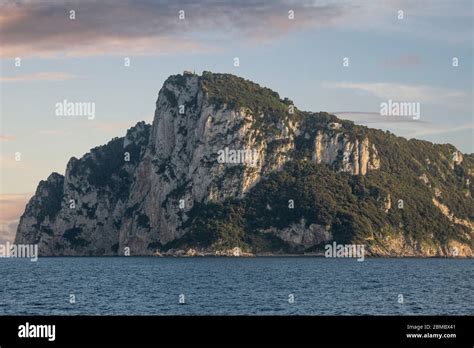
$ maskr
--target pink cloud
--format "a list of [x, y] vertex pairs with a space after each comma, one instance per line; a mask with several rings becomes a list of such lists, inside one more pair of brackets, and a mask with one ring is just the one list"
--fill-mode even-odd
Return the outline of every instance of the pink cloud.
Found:
[[12, 76], [4, 76], [0, 77], [0, 81], [5, 82], [13, 82], [36, 81], [62, 81], [74, 78], [76, 76], [71, 74], [59, 72], [38, 72], [40, 73], [27, 74]]
[[20, 218], [25, 209], [27, 203], [33, 194], [31, 192], [26, 194], [0, 194], [0, 242], [13, 241]]
[[[347, 7], [342, 4], [315, 4], [311, 1], [289, 2], [282, 0], [267, 1], [257, 0], [251, 3], [236, 1], [203, 0], [195, 3], [189, 2], [164, 1], [158, 2], [123, 0], [118, 6], [115, 1], [105, 0], [99, 2], [70, 0], [61, 2], [53, 1], [30, 2], [22, 1], [0, 5], [0, 31], [2, 35], [2, 57], [35, 56], [48, 58], [52, 57], [106, 55], [158, 55], [172, 53], [201, 53], [220, 49], [220, 45], [209, 34], [225, 35], [225, 41], [243, 38], [250, 41], [278, 37], [291, 31], [311, 26], [322, 26], [341, 16]], [[288, 19], [288, 10], [294, 10], [295, 20]], [[180, 20], [178, 16], [180, 10], [185, 10], [185, 20]], [[69, 19], [70, 9], [75, 11], [75, 19]]]
[[13, 141], [17, 138], [16, 137], [12, 135], [0, 134], [0, 141]]

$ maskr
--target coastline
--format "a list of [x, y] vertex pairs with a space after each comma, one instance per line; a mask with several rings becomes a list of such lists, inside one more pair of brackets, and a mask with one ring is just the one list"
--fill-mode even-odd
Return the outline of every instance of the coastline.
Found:
[[[45, 258], [152, 258], [175, 259], [202, 258], [207, 258], [224, 259], [228, 258], [233, 259], [278, 258], [306, 258], [329, 259], [358, 259], [354, 257], [326, 257], [322, 254], [293, 254], [259, 253], [247, 256], [215, 255], [210, 254], [189, 256], [190, 255], [128, 255], [130, 256], [122, 255], [56, 255], [38, 256], [38, 259]], [[434, 256], [412, 255], [407, 256], [397, 255], [383, 255], [379, 256], [375, 255], [366, 255], [364, 259], [438, 259], [461, 260], [474, 260], [474, 257], [470, 256]], [[29, 258], [17, 257], [0, 257], [0, 260], [5, 259], [27, 259]]]

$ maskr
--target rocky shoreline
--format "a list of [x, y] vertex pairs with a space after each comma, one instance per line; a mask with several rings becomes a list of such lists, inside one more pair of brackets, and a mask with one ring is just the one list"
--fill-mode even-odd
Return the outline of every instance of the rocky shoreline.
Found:
[[242, 251], [240, 247], [234, 247], [236, 248], [222, 250], [218, 250], [198, 249], [190, 248], [186, 250], [180, 249], [171, 249], [165, 252], [160, 253], [158, 251], [154, 253], [154, 256], [163, 257], [207, 257], [211, 256], [220, 257], [253, 257], [258, 256], [252, 253]]
[[[198, 249], [190, 248], [185, 250], [183, 249], [171, 249], [165, 252], [155, 252], [152, 256], [161, 257], [239, 257], [309, 257], [326, 258], [324, 251], [305, 253], [292, 254], [286, 253], [269, 253], [271, 252], [257, 253], [246, 252], [236, 246], [235, 248], [222, 250]], [[464, 259], [473, 259], [473, 257], [469, 255], [446, 256], [444, 255], [422, 255], [424, 254], [417, 255], [385, 254], [383, 255], [372, 254], [364, 256], [367, 258], [404, 258], [408, 259], [417, 258], [423, 258]]]

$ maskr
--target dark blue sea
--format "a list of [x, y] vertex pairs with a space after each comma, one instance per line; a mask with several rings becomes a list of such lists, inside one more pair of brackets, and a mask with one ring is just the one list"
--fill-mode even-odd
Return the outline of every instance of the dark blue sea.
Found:
[[86, 257], [82, 258], [40, 258], [36, 263], [26, 259], [0, 259], [0, 315], [255, 315], [474, 315], [474, 260], [448, 259], [367, 259], [361, 263], [353, 259], [332, 259], [305, 257], [213, 258], [183, 258], [127, 257], [95, 258]]

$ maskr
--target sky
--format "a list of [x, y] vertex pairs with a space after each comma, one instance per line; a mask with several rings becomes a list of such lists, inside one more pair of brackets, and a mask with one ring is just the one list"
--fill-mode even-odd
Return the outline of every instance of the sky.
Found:
[[[209, 0], [193, 1], [110, 0], [100, 1], [16, 1], [0, 0], [0, 241], [11, 239], [27, 201], [35, 192], [38, 182], [45, 179], [54, 171], [63, 174], [71, 156], [80, 157], [91, 149], [125, 133], [127, 129], [142, 120], [152, 123], [158, 93], [167, 76], [190, 70], [200, 74], [204, 70], [238, 75], [270, 88], [291, 99], [299, 109], [310, 111], [326, 111], [367, 126], [387, 130], [404, 137], [422, 139], [437, 143], [450, 143], [465, 153], [474, 153], [473, 45], [473, 0], [371, 1], [292, 1], [288, 0], [224, 1]], [[95, 103], [95, 117], [60, 117], [55, 114], [56, 103], [65, 101]], [[389, 101], [419, 103], [420, 118], [380, 115], [381, 104]], [[239, 66], [234, 66], [234, 58], [239, 58]]]

